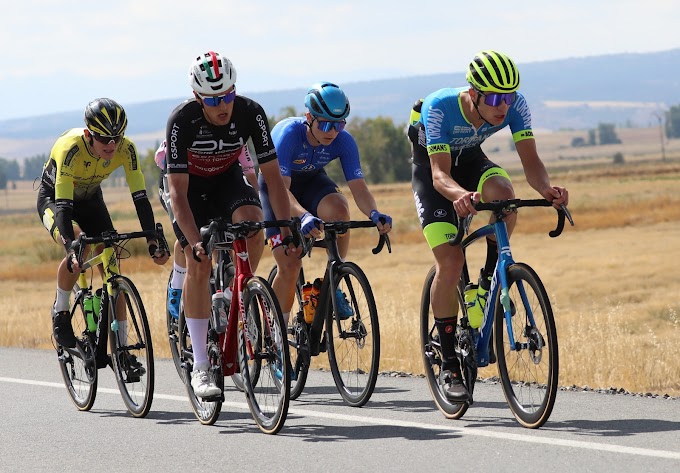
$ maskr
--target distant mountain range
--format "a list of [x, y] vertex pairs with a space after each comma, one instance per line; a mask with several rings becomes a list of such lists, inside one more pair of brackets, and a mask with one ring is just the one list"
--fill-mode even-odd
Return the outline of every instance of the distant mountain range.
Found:
[[[655, 113], [680, 103], [680, 48], [662, 52], [606, 55], [520, 64], [521, 88], [531, 107], [534, 127], [553, 130], [568, 128], [585, 129], [596, 127], [598, 123], [612, 123], [618, 126], [647, 127], [658, 123]], [[411, 106], [414, 101], [439, 88], [465, 85], [464, 71], [450, 74], [442, 74], [341, 84], [351, 101], [352, 117], [372, 118], [380, 115], [390, 117], [397, 123], [405, 123]], [[15, 159], [48, 152], [55, 139], [66, 129], [82, 125], [82, 109], [79, 103], [74, 111], [20, 119], [0, 120], [0, 157]], [[152, 147], [163, 137], [165, 124], [169, 114], [185, 97], [124, 105], [129, 119], [128, 135], [134, 139], [141, 151]], [[291, 106], [299, 111], [303, 110], [303, 100], [306, 88], [243, 94], [261, 103], [269, 116], [279, 116], [284, 108]]]

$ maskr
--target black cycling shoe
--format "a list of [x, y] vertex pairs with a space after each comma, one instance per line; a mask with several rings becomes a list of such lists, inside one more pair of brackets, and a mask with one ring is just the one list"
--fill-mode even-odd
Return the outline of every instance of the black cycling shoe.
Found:
[[120, 360], [122, 370], [126, 373], [127, 382], [140, 382], [140, 377], [144, 375], [146, 371], [142, 364], [138, 361], [135, 355], [130, 354], [127, 352], [122, 352], [119, 358]]
[[54, 313], [53, 309], [53, 331], [54, 337], [58, 344], [64, 347], [71, 348], [76, 348], [77, 340], [74, 334], [71, 322], [71, 315], [69, 311], [61, 311]]
[[439, 382], [441, 390], [448, 401], [456, 403], [461, 403], [469, 400], [469, 394], [462, 381], [462, 376], [459, 368], [457, 366], [450, 370], [441, 370], [439, 377]]

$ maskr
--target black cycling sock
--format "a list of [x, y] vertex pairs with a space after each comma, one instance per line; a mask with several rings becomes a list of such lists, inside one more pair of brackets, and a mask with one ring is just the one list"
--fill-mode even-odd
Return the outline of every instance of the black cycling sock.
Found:
[[442, 370], [450, 370], [453, 363], [457, 363], [455, 348], [456, 339], [455, 338], [455, 330], [457, 321], [457, 317], [449, 317], [451, 318], [439, 319], [435, 319], [435, 324], [439, 334], [442, 356]]

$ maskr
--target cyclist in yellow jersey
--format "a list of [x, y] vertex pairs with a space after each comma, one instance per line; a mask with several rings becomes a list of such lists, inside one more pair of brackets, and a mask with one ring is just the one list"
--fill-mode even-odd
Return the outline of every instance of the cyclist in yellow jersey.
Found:
[[[134, 143], [123, 136], [128, 122], [124, 109], [116, 102], [107, 98], [99, 98], [88, 104], [84, 114], [86, 128], [75, 128], [67, 131], [56, 140], [43, 171], [37, 203], [37, 208], [41, 221], [54, 240], [64, 246], [66, 255], [58, 267], [56, 300], [52, 310], [54, 338], [60, 344], [67, 347], [75, 347], [76, 341], [70, 318], [69, 295], [77, 279], [80, 269], [71, 246], [77, 232], [83, 231], [92, 237], [114, 228], [103, 198], [100, 183], [118, 168], [123, 167], [141, 225], [143, 230], [154, 230], [155, 222], [150, 202], [146, 194], [144, 178]], [[157, 264], [164, 264], [169, 256], [158, 249], [158, 241], [147, 239], [149, 254]], [[127, 330], [123, 321], [123, 327], [118, 329]]]

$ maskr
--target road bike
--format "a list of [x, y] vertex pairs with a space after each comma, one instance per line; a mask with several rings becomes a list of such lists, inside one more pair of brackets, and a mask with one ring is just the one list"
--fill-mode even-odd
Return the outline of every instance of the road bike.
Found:
[[[469, 326], [464, 293], [471, 281], [466, 258], [457, 290], [461, 312], [456, 329], [456, 351], [462, 370], [463, 382], [470, 396], [468, 402], [454, 403], [447, 400], [438, 383], [442, 362], [441, 347], [430, 304], [430, 293], [435, 271], [433, 266], [425, 280], [421, 301], [421, 343], [426, 376], [436, 406], [447, 418], [456, 419], [461, 418], [473, 402], [473, 394], [478, 368], [497, 362], [499, 375], [507, 403], [518, 422], [526, 428], [538, 428], [548, 420], [554, 406], [558, 383], [559, 366], [557, 333], [550, 301], [543, 284], [534, 270], [528, 264], [515, 262], [512, 256], [505, 217], [523, 207], [549, 207], [553, 204], [543, 199], [530, 200], [512, 199], [474, 204], [477, 211], [490, 210], [496, 220], [481, 227], [464, 238], [473, 216], [458, 219], [458, 233], [448, 242], [452, 245], [460, 244], [464, 253], [471, 244], [485, 240], [488, 235], [495, 235], [498, 247], [499, 257], [492, 277], [482, 324], [478, 330]], [[557, 211], [558, 220], [556, 229], [548, 233], [552, 238], [562, 234], [566, 217], [573, 227], [573, 220], [566, 207], [562, 206]]]
[[[78, 341], [73, 349], [56, 344], [58, 359], [62, 376], [71, 400], [79, 410], [86, 411], [92, 408], [96, 396], [98, 380], [98, 369], [108, 366], [112, 368], [121, 394], [128, 410], [134, 417], [145, 417], [151, 408], [154, 389], [154, 369], [152, 341], [148, 322], [141, 296], [130, 278], [122, 275], [119, 268], [120, 261], [131, 254], [124, 246], [132, 239], [150, 237], [157, 240], [161, 251], [170, 252], [161, 227], [158, 223], [155, 230], [126, 233], [119, 233], [114, 230], [105, 232], [101, 236], [88, 237], [82, 232], [72, 245], [81, 269], [71, 297], [71, 322]], [[92, 282], [93, 270], [88, 283], [87, 270], [102, 264], [104, 274], [102, 288], [93, 293]], [[101, 253], [83, 262], [86, 246], [104, 244]], [[111, 355], [107, 354], [107, 343]]]
[[[194, 393], [190, 381], [193, 364], [193, 350], [185, 318], [183, 302], [180, 302], [180, 313], [177, 327], [179, 363], [194, 413], [201, 423], [211, 425], [218, 419], [224, 399], [224, 376], [231, 376], [245, 393], [250, 412], [262, 432], [272, 435], [280, 431], [286, 419], [290, 397], [289, 349], [285, 337], [285, 325], [278, 302], [270, 285], [266, 280], [253, 274], [249, 262], [246, 241], [248, 235], [267, 227], [290, 227], [299, 235], [299, 219], [291, 220], [255, 222], [247, 221], [232, 224], [219, 217], [200, 229], [204, 249], [210, 255], [215, 254], [210, 282], [210, 291], [231, 289], [233, 293], [226, 326], [223, 333], [218, 332], [219, 323], [215, 310], [210, 318], [207, 349], [210, 366], [209, 373], [223, 392], [214, 398], [199, 398]], [[230, 261], [229, 252], [235, 255], [235, 262]]]
[[[350, 406], [357, 407], [365, 405], [372, 395], [378, 375], [380, 351], [380, 333], [377, 307], [371, 286], [365, 274], [358, 265], [340, 258], [337, 242], [338, 235], [345, 234], [350, 228], [365, 228], [377, 226], [371, 221], [338, 221], [323, 223], [324, 239], [314, 241], [309, 240], [305, 252], [311, 257], [311, 247], [327, 248], [328, 259], [325, 273], [318, 292], [313, 320], [309, 323], [304, 320], [305, 305], [312, 302], [304, 300], [305, 273], [301, 267], [296, 286], [296, 296], [297, 306], [287, 330], [294, 378], [291, 382], [291, 399], [297, 399], [304, 389], [312, 357], [327, 351], [329, 361], [335, 384], [344, 401]], [[372, 250], [373, 254], [379, 253], [385, 245], [391, 253], [391, 244], [387, 234], [381, 234], [377, 247]], [[339, 297], [347, 298], [343, 305], [348, 305], [352, 315], [339, 316]], [[278, 271], [275, 265], [270, 272], [268, 279], [271, 284]]]

